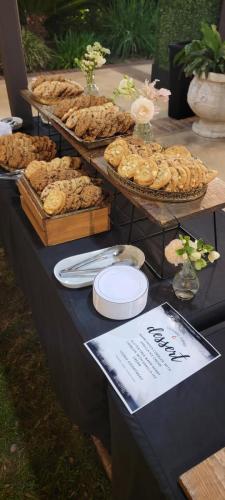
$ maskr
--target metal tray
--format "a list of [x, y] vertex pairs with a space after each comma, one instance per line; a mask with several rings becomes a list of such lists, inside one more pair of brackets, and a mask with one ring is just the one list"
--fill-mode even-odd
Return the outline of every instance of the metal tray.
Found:
[[108, 174], [122, 187], [133, 193], [135, 195], [151, 200], [163, 202], [172, 202], [179, 203], [184, 202], [193, 201], [205, 195], [207, 188], [207, 184], [200, 188], [197, 188], [187, 192], [169, 192], [161, 190], [154, 190], [149, 187], [145, 187], [141, 186], [130, 180], [122, 178], [108, 163], [107, 166]]
[[82, 139], [75, 135], [75, 133], [64, 124], [61, 119], [54, 115], [52, 111], [52, 107], [48, 106], [43, 107], [43, 114], [45, 114], [49, 119], [50, 120], [54, 121], [57, 123], [69, 134], [79, 143], [84, 146], [88, 149], [96, 149], [96, 148], [105, 146], [109, 144], [114, 140], [119, 137], [129, 137], [133, 134], [116, 134], [110, 137], [105, 138], [101, 139], [96, 139], [96, 140], [92, 142], [86, 141]]

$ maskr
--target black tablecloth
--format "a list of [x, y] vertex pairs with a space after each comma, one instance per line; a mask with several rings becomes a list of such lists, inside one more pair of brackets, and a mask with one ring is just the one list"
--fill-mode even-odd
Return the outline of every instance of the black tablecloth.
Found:
[[[24, 291], [30, 302], [36, 327], [47, 356], [53, 382], [59, 399], [66, 413], [84, 431], [98, 436], [109, 449], [111, 443], [116, 442], [115, 427], [111, 426], [114, 438], [110, 441], [109, 411], [107, 397], [107, 383], [100, 369], [83, 346], [84, 342], [113, 328], [121, 323], [101, 317], [94, 309], [92, 302], [92, 288], [73, 290], [62, 287], [55, 279], [52, 273], [54, 265], [61, 259], [72, 255], [105, 247], [120, 242], [124, 235], [115, 230], [99, 235], [51, 247], [44, 247], [21, 209], [18, 196], [13, 188], [13, 184], [4, 181], [0, 185], [0, 229], [2, 239], [18, 282]], [[169, 302], [187, 318], [193, 325], [201, 330], [225, 319], [225, 282], [224, 278], [225, 248], [224, 236], [225, 212], [218, 212], [218, 226], [220, 234], [219, 245], [222, 255], [221, 259], [214, 265], [201, 272], [201, 285], [199, 293], [191, 303], [181, 303], [173, 294], [170, 281], [160, 281], [145, 269], [150, 280], [150, 289], [146, 311], [165, 301]], [[193, 233], [212, 241], [212, 227], [207, 216], [191, 221], [191, 229]], [[153, 411], [155, 420], [160, 422], [161, 414], [167, 415], [167, 395], [164, 404], [156, 402], [145, 411]], [[156, 243], [151, 240], [150, 246], [153, 254], [157, 256], [158, 248]], [[159, 410], [154, 410], [158, 404], [163, 406]], [[143, 411], [134, 418], [141, 418]], [[110, 410], [113, 417], [113, 401]], [[172, 424], [169, 417], [168, 428]], [[163, 433], [160, 424], [159, 431]], [[165, 461], [170, 459], [165, 455]], [[181, 403], [183, 398], [180, 393]], [[143, 422], [148, 422], [148, 417]], [[123, 202], [127, 208], [127, 202]]]
[[225, 428], [224, 424], [225, 406], [225, 322], [204, 331], [206, 338], [218, 349], [222, 356], [154, 401], [131, 416], [113, 389], [109, 388], [108, 395], [110, 407], [111, 434], [113, 467], [113, 497], [117, 500], [155, 500], [168, 498], [172, 500], [185, 498], [183, 492], [178, 484], [178, 478], [184, 472], [225, 446]]

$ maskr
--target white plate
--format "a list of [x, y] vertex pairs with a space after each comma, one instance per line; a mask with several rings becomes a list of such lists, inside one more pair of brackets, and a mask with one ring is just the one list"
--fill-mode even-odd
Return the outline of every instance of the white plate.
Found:
[[[106, 249], [101, 249], [96, 251], [85, 253], [69, 257], [58, 262], [55, 266], [53, 271], [56, 279], [64, 286], [70, 288], [80, 288], [89, 286], [93, 284], [95, 276], [91, 277], [84, 276], [70, 277], [65, 278], [61, 277], [59, 273], [64, 269], [73, 265], [77, 264], [87, 258], [96, 256], [100, 253]], [[125, 251], [119, 256], [124, 259], [133, 258], [137, 260], [137, 268], [140, 269], [143, 265], [145, 261], [145, 256], [143, 252], [138, 248], [134, 246], [130, 245], [125, 245]], [[105, 259], [97, 264], [92, 263], [84, 267], [86, 269], [99, 266], [99, 271], [106, 266], [110, 266], [114, 258], [110, 257]]]
[[119, 320], [131, 319], [141, 313], [146, 306], [148, 294], [148, 280], [144, 273], [138, 269], [125, 265], [119, 266], [111, 266], [101, 271], [95, 278], [93, 286], [93, 303], [96, 310], [102, 315], [108, 318]]

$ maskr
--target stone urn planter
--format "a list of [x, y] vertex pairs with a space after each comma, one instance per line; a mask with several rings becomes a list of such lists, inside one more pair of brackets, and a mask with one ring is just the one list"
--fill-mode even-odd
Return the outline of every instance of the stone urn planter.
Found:
[[187, 99], [189, 105], [194, 112], [201, 120], [194, 122], [192, 128], [194, 132], [203, 137], [214, 138], [225, 137], [225, 74], [209, 72], [207, 79], [204, 74], [199, 77], [195, 76], [191, 82], [188, 92]]

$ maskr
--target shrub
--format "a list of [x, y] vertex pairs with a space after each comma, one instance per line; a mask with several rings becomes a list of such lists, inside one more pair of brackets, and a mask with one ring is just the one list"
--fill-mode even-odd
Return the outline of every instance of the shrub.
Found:
[[153, 54], [155, 46], [155, 32], [157, 4], [156, 0], [112, 0], [104, 12], [102, 20], [102, 24], [104, 32], [104, 42], [110, 49], [114, 56], [124, 58], [140, 55], [149, 57]]
[[93, 43], [95, 39], [95, 35], [92, 33], [76, 33], [70, 30], [63, 36], [55, 36], [55, 40], [56, 52], [53, 63], [53, 67], [56, 69], [68, 69], [76, 67], [75, 58], [80, 58], [85, 51], [87, 45]]
[[39, 69], [46, 69], [50, 61], [52, 56], [52, 52], [47, 46], [44, 41], [37, 36], [35, 34], [24, 28], [22, 28], [22, 42], [24, 51], [25, 61], [27, 68], [28, 72], [35, 71]]
[[207, 77], [209, 72], [212, 72], [225, 74], [225, 42], [223, 42], [219, 33], [217, 30], [215, 25], [210, 26], [203, 22], [201, 29], [202, 35], [202, 40], [194, 40], [188, 44], [176, 55], [175, 62], [184, 65], [185, 75], [190, 76], [195, 72], [199, 77], [203, 72]]
[[177, 41], [185, 41], [199, 38], [200, 32], [201, 22], [207, 22], [210, 24], [217, 24], [218, 20], [221, 3], [221, 0], [169, 0], [159, 0], [157, 35], [156, 50], [156, 59], [158, 64], [161, 68], [168, 69], [168, 47], [169, 43]]

